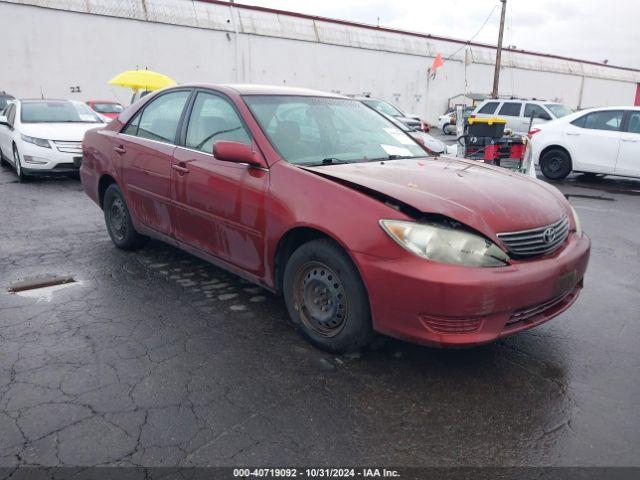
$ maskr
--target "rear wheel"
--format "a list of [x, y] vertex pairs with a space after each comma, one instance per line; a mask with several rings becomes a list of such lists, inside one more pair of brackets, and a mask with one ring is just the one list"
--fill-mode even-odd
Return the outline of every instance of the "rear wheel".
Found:
[[560, 180], [565, 178], [572, 170], [571, 158], [565, 150], [559, 149], [552, 149], [544, 153], [540, 160], [540, 167], [543, 174], [546, 177], [553, 180]]
[[112, 184], [106, 190], [103, 203], [103, 209], [108, 232], [114, 244], [119, 248], [126, 250], [134, 250], [140, 248], [148, 241], [148, 237], [139, 234], [134, 228], [129, 211], [122, 193], [116, 184]]
[[347, 254], [331, 240], [321, 239], [309, 242], [298, 248], [291, 256], [285, 268], [283, 285], [285, 300], [291, 320], [307, 340], [318, 348], [338, 353], [351, 351], [359, 348], [370, 342], [373, 336], [370, 310], [367, 292], [356, 268]]

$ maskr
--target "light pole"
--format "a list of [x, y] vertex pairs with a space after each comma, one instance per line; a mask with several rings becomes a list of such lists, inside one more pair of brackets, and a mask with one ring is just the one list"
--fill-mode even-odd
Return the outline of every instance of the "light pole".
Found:
[[500, 24], [498, 41], [495, 66], [493, 86], [492, 94], [492, 98], [498, 98], [499, 84], [499, 79], [501, 64], [501, 58], [503, 38], [504, 28], [506, 9], [506, 0], [500, 0], [502, 3], [501, 17]]

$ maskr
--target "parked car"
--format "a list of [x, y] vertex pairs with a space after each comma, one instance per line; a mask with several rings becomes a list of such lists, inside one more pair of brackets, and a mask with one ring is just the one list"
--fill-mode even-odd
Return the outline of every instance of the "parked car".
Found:
[[11, 95], [7, 94], [3, 91], [4, 92], [0, 92], [0, 114], [3, 114], [2, 113], [8, 105], [15, 98]]
[[393, 117], [404, 124], [412, 130], [427, 132], [429, 132], [430, 128], [429, 124], [420, 119], [417, 115], [405, 113], [397, 106], [387, 101], [369, 96], [354, 96], [354, 98], [362, 102], [380, 112]]
[[508, 99], [488, 99], [479, 104], [471, 115], [484, 118], [497, 117], [507, 120], [506, 128], [518, 135], [527, 135], [531, 124], [536, 126], [555, 119], [561, 118], [572, 113], [572, 109], [564, 105], [558, 103], [536, 100]]
[[[451, 108], [446, 112], [438, 118], [438, 126], [443, 134], [454, 134], [456, 130], [456, 108]], [[465, 123], [475, 108], [471, 106], [468, 106], [463, 109], [463, 116]]]
[[640, 107], [605, 107], [580, 111], [549, 123], [537, 126], [530, 131], [533, 162], [540, 166], [541, 171], [547, 178], [555, 180], [563, 179], [573, 171], [595, 174], [611, 174], [623, 176], [640, 177]]
[[415, 140], [425, 149], [428, 154], [436, 156], [447, 153], [456, 155], [458, 149], [454, 146], [447, 146], [445, 143], [429, 134], [419, 130], [414, 130], [392, 116], [382, 112], [362, 102], [374, 111], [396, 125], [400, 129], [411, 136]]
[[96, 112], [107, 118], [112, 119], [116, 118], [118, 114], [124, 110], [124, 108], [119, 102], [102, 100], [90, 100], [86, 102], [88, 106]]
[[578, 216], [556, 187], [503, 169], [451, 157], [425, 158], [425, 152], [409, 135], [356, 100], [332, 94], [288, 87], [184, 85], [152, 93], [103, 128], [87, 131], [83, 144], [82, 183], [87, 195], [103, 209], [108, 232], [117, 248], [132, 249], [142, 246], [150, 235], [208, 260], [274, 292], [282, 292], [292, 322], [314, 346], [341, 353], [365, 345], [376, 332], [421, 343], [443, 346], [477, 345], [539, 325], [567, 309], [578, 297], [589, 257], [590, 241], [582, 232]]
[[85, 131], [105, 123], [84, 103], [66, 100], [12, 100], [0, 118], [0, 157], [3, 163], [8, 162], [15, 169], [20, 181], [35, 174], [72, 173], [77, 174], [82, 157], [81, 144]]

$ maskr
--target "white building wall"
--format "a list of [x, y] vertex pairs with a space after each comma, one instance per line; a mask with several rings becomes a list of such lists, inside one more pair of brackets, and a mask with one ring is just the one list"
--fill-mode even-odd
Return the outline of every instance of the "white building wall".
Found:
[[[449, 98], [465, 91], [487, 93], [492, 89], [494, 49], [478, 46], [471, 47], [474, 62], [466, 68], [465, 86], [464, 48], [440, 69], [435, 79], [427, 79], [427, 70], [436, 54], [441, 53], [446, 57], [460, 48], [460, 43], [266, 12], [184, 0], [0, 0], [3, 36], [0, 70], [0, 89], [21, 97], [61, 97], [79, 99], [118, 99], [126, 104], [131, 93], [126, 89], [109, 86], [106, 82], [120, 71], [145, 67], [167, 74], [179, 82], [231, 83], [239, 82], [296, 85], [349, 94], [366, 92], [394, 101], [407, 111], [418, 113], [431, 122], [445, 109]], [[633, 103], [640, 72], [510, 51], [504, 53], [500, 87], [501, 94], [561, 101], [573, 107]], [[78, 85], [81, 92], [71, 92]]]

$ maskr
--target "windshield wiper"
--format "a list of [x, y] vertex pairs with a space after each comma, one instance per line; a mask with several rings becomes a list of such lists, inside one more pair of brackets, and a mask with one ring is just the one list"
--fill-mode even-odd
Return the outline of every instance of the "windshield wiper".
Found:
[[315, 162], [303, 164], [300, 164], [308, 167], [313, 166], [331, 165], [336, 164], [345, 164], [352, 163], [354, 162], [339, 159], [334, 157], [328, 157], [323, 159], [319, 162]]
[[369, 158], [369, 162], [379, 161], [390, 160], [407, 159], [418, 158], [422, 158], [421, 156], [405, 155], [401, 155], [393, 154], [386, 157], [385, 157], [370, 159]]

